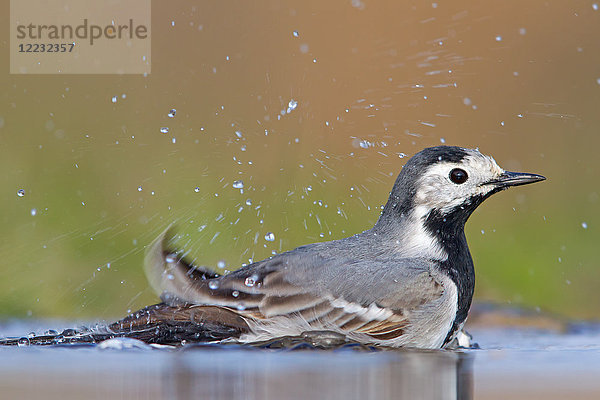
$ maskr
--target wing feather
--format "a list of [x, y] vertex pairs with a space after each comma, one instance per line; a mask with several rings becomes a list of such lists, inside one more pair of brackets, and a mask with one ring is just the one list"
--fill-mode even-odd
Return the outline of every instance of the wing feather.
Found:
[[323, 299], [314, 295], [305, 293], [303, 294], [299, 294], [288, 296], [266, 296], [259, 306], [259, 308], [265, 317], [292, 314], [315, 306], [323, 302]]
[[[325, 300], [327, 301], [322, 301], [318, 304], [312, 307], [306, 308], [299, 311], [298, 312], [301, 317], [308, 322], [311, 323], [315, 322], [323, 318], [324, 319], [335, 310], [329, 301]], [[338, 310], [341, 312], [343, 310]]]

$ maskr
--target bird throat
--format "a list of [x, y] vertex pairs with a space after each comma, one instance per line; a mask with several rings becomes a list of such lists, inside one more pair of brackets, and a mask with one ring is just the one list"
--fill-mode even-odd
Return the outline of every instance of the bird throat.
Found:
[[449, 333], [444, 344], [450, 341], [455, 335], [465, 321], [471, 304], [475, 286], [475, 279], [474, 266], [464, 232], [464, 226], [470, 214], [484, 199], [471, 199], [468, 203], [448, 213], [444, 214], [435, 209], [430, 211], [424, 222], [425, 227], [429, 234], [435, 236], [448, 256], [446, 260], [438, 262], [440, 269], [448, 275], [457, 286], [458, 300], [457, 313], [452, 328]]

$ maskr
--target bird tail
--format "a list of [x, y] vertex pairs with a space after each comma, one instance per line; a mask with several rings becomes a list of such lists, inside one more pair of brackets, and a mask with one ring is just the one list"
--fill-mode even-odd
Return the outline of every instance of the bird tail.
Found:
[[146, 252], [144, 263], [144, 270], [151, 287], [161, 298], [161, 300], [169, 305], [179, 305], [187, 303], [186, 298], [194, 285], [196, 281], [203, 281], [218, 278], [220, 275], [214, 271], [200, 266], [193, 265], [186, 261], [180, 251], [172, 247], [171, 239], [175, 236], [174, 226], [170, 225], [151, 243]]

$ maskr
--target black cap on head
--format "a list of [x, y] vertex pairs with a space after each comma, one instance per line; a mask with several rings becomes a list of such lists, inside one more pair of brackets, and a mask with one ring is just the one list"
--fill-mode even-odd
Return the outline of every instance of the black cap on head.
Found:
[[415, 168], [419, 169], [423, 167], [431, 165], [438, 162], [449, 162], [460, 163], [468, 154], [467, 150], [461, 147], [453, 146], [438, 146], [427, 148], [417, 153], [412, 157], [411, 157], [403, 169], [410, 168]]

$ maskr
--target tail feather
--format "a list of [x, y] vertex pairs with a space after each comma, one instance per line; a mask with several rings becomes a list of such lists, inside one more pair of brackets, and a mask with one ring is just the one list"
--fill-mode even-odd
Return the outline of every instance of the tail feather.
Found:
[[194, 282], [218, 278], [219, 274], [203, 267], [193, 265], [185, 260], [179, 253], [179, 252], [171, 247], [170, 240], [175, 235], [173, 226], [169, 226], [166, 230], [161, 233], [149, 246], [144, 260], [144, 268], [148, 281], [153, 289], [161, 298], [165, 302], [170, 305], [179, 305], [187, 303], [183, 300], [186, 296], [186, 292], [194, 285]]

